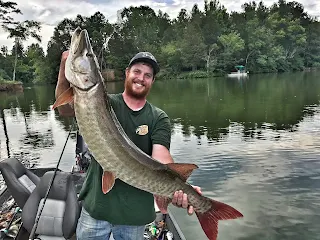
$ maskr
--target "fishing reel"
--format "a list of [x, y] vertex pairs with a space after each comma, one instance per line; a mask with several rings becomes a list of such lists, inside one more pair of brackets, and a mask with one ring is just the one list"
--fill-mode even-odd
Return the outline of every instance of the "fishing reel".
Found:
[[162, 221], [155, 221], [151, 223], [146, 226], [146, 230], [144, 234], [144, 240], [173, 240], [173, 233], [169, 231], [166, 227], [166, 224], [164, 220], [160, 220]]
[[76, 164], [77, 165], [73, 166], [72, 172], [76, 172], [85, 173], [87, 171], [90, 164], [92, 157], [91, 159], [91, 154], [89, 152], [85, 152], [83, 153], [77, 153], [76, 156]]

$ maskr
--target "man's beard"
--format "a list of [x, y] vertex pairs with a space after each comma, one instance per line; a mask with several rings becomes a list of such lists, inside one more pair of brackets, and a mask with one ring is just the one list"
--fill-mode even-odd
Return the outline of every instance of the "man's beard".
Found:
[[128, 94], [129, 95], [137, 99], [143, 99], [149, 94], [151, 86], [145, 86], [144, 84], [144, 90], [139, 92], [137, 92], [133, 90], [133, 86], [134, 82], [131, 80], [125, 80], [125, 89]]

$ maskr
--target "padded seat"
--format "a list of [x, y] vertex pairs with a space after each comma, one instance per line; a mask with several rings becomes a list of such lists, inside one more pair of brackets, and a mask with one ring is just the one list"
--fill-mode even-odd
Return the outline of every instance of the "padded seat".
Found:
[[18, 206], [22, 209], [24, 206], [31, 193], [39, 182], [40, 178], [33, 173], [24, 166], [18, 159], [14, 158], [8, 158], [0, 162], [0, 170], [7, 186], [7, 187]]
[[[78, 202], [74, 184], [70, 173], [62, 172], [57, 171], [55, 178], [44, 207], [40, 217], [36, 231], [36, 237], [43, 240], [50, 239], [69, 239], [75, 234], [78, 219], [80, 215], [80, 206]], [[54, 172], [51, 171], [44, 174], [39, 183], [31, 194], [24, 207], [22, 213], [22, 218], [23, 226], [29, 233], [32, 231], [38, 211], [42, 208], [44, 199], [46, 193]]]

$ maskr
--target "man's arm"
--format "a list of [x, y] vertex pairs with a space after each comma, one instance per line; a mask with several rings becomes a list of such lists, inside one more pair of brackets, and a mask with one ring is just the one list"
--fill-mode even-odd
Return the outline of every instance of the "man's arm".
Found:
[[[157, 160], [164, 164], [172, 163], [174, 162], [169, 151], [165, 146], [158, 144], [154, 144], [153, 146], [152, 153], [152, 157]], [[187, 195], [180, 190], [175, 192], [172, 200], [172, 204], [178, 207], [187, 208], [188, 208], [188, 215], [192, 215], [194, 211], [193, 206], [189, 206]], [[201, 188], [196, 186], [193, 186], [197, 192], [198, 191], [201, 195]]]
[[154, 144], [153, 146], [152, 153], [152, 157], [157, 160], [164, 164], [172, 163], [174, 162], [168, 149], [164, 146], [160, 144]]
[[[55, 97], [56, 99], [65, 91], [70, 87], [70, 85], [65, 76], [65, 65], [68, 54], [68, 51], [66, 51], [62, 53], [62, 54], [59, 72], [57, 84], [55, 91]], [[75, 116], [74, 110], [72, 108], [69, 104], [68, 104], [58, 107], [58, 111], [61, 116]]]

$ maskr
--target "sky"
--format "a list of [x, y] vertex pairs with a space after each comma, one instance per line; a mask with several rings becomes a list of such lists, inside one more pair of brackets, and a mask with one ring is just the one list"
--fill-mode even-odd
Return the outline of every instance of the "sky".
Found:
[[[176, 18], [181, 9], [184, 8], [189, 12], [196, 3], [201, 11], [204, 7], [204, 0], [134, 0], [136, 1], [128, 0], [54, 0], [11, 0], [18, 4], [17, 7], [22, 11], [23, 15], [14, 15], [15, 19], [20, 21], [27, 20], [35, 20], [42, 23], [41, 35], [42, 39], [41, 45], [46, 52], [48, 42], [53, 34], [54, 28], [59, 22], [65, 18], [74, 18], [79, 14], [85, 16], [90, 16], [98, 11], [102, 12], [111, 23], [115, 22], [117, 18], [117, 12], [125, 7], [147, 5], [156, 11], [160, 10], [169, 14], [170, 18]], [[309, 15], [320, 18], [320, 0], [296, 0], [304, 6], [305, 10]], [[226, 8], [228, 12], [235, 11], [241, 11], [241, 5], [244, 3], [249, 2], [249, 0], [220, 0], [220, 3]], [[6, 45], [10, 50], [13, 44], [13, 39], [7, 39], [7, 34], [0, 28], [0, 46]], [[277, 1], [271, 0], [263, 0], [264, 4], [269, 7]], [[29, 39], [23, 44], [27, 46], [34, 42], [34, 40]]]

